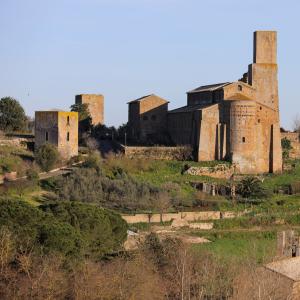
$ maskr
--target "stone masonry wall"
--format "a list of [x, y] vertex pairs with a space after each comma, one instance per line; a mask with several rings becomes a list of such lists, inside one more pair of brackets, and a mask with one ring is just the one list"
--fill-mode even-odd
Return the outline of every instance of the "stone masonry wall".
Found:
[[122, 150], [125, 156], [126, 156], [130, 158], [143, 158], [163, 160], [187, 160], [191, 155], [191, 149], [188, 147], [183, 146], [173, 147], [138, 147], [126, 146], [122, 146]]
[[104, 97], [103, 95], [91, 94], [82, 94], [80, 95], [76, 95], [75, 98], [75, 103], [78, 104], [88, 104], [88, 108], [92, 119], [92, 124], [94, 125], [103, 124], [104, 122]]
[[291, 143], [292, 148], [289, 153], [289, 157], [293, 159], [297, 159], [300, 158], [300, 140], [299, 133], [297, 132], [281, 132], [281, 139], [285, 138], [289, 140]]
[[[207, 211], [202, 211], [200, 212], [186, 212], [170, 213], [166, 213], [162, 214], [162, 221], [166, 222], [174, 220], [183, 220], [191, 222], [196, 221], [213, 220], [217, 220], [223, 218], [233, 218], [242, 214], [238, 214], [233, 212]], [[146, 222], [156, 223], [160, 222], [160, 214], [137, 214], [135, 215], [122, 215], [122, 217], [126, 222], [130, 224], [137, 223], [148, 223]]]

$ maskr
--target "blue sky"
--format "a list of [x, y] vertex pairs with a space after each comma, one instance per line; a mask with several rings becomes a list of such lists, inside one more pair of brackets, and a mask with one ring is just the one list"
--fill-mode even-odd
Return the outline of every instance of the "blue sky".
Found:
[[300, 74], [300, 41], [299, 37], [300, 23], [300, 0], [254, 0], [250, 1], [230, 0], [51, 0], [0, 0], [0, 97], [9, 96], [17, 98], [26, 109], [27, 114], [32, 115], [34, 111], [52, 108], [68, 109], [73, 102], [75, 94], [84, 93], [102, 93], [105, 97], [105, 120], [107, 124], [117, 126], [127, 121], [127, 107], [126, 102], [150, 93], [155, 93], [171, 101], [170, 108], [175, 108], [186, 104], [186, 91], [204, 84], [237, 80], [247, 69], [247, 65], [252, 62], [252, 33], [256, 30], [278, 30], [278, 51], [281, 122], [284, 127], [289, 128], [295, 115], [300, 112], [300, 94], [298, 89]]

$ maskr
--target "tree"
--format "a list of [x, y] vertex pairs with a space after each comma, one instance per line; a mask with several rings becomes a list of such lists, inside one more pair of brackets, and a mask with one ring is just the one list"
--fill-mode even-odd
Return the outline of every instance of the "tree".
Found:
[[16, 99], [9, 97], [5, 97], [0, 99], [0, 130], [7, 131], [5, 132], [12, 131], [22, 130], [26, 129], [27, 121], [27, 117], [26, 117], [24, 109]]
[[23, 251], [27, 250], [32, 251], [33, 247], [37, 250], [42, 250], [47, 253], [52, 252], [59, 252], [62, 254], [70, 256], [72, 255], [77, 256], [81, 253], [82, 247], [82, 240], [80, 234], [76, 229], [66, 222], [62, 222], [56, 219], [52, 216], [33, 206], [22, 201], [11, 200], [0, 200], [0, 228], [8, 228], [16, 238], [18, 246], [17, 248]]
[[283, 154], [283, 158], [285, 159], [289, 158], [289, 154], [290, 150], [292, 150], [293, 149], [291, 145], [291, 141], [289, 140], [285, 137], [286, 138], [281, 139], [281, 143]]
[[300, 130], [300, 118], [299, 114], [296, 114], [293, 120], [293, 130], [299, 132]]
[[54, 145], [47, 143], [39, 147], [35, 153], [35, 159], [37, 163], [41, 168], [42, 170], [47, 172], [51, 170], [59, 160], [59, 154], [57, 149]]
[[154, 209], [159, 211], [160, 217], [160, 221], [162, 224], [163, 220], [163, 213], [164, 213], [172, 206], [171, 203], [170, 198], [167, 192], [160, 192], [156, 194], [153, 201], [153, 207]]
[[100, 258], [107, 253], [119, 250], [122, 244], [125, 240], [127, 236], [127, 224], [121, 217], [121, 216], [111, 211], [108, 211], [100, 207], [90, 205], [74, 201], [63, 201], [61, 202], [56, 202], [47, 204], [40, 207], [43, 211], [50, 213], [60, 222], [67, 223], [74, 227], [81, 235], [86, 247], [85, 254], [96, 258]]
[[84, 104], [74, 104], [70, 107], [72, 112], [78, 112], [79, 120], [79, 131], [81, 135], [85, 132], [89, 132], [91, 130], [92, 126], [92, 119], [88, 108], [88, 104], [86, 103], [82, 103]]

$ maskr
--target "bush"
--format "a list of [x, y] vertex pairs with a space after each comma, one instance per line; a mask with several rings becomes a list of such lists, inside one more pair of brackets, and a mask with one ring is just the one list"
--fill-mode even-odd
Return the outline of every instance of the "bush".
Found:
[[283, 156], [284, 159], [288, 159], [289, 158], [289, 154], [290, 150], [292, 150], [293, 149], [291, 145], [291, 141], [289, 140], [285, 137], [286, 138], [281, 139], [281, 143]]
[[27, 180], [34, 182], [37, 182], [39, 179], [39, 173], [34, 169], [28, 169], [26, 172]]
[[88, 202], [100, 204], [110, 208], [120, 208], [124, 210], [150, 209], [152, 206], [152, 201], [160, 190], [148, 184], [136, 181], [129, 176], [116, 175], [116, 179], [111, 179], [100, 174], [95, 169], [85, 168], [80, 169], [76, 170], [70, 174], [59, 179], [53, 184], [54, 191], [60, 199], [65, 200]]
[[86, 160], [84, 164], [84, 167], [89, 168], [95, 169], [98, 172], [100, 172], [101, 168], [101, 164], [102, 162], [101, 157], [99, 152], [94, 152], [90, 154], [89, 155]]
[[35, 158], [37, 163], [41, 168], [42, 170], [47, 172], [51, 170], [55, 166], [59, 159], [59, 154], [57, 149], [54, 145], [47, 143], [38, 148], [35, 154]]
[[270, 191], [268, 190], [263, 186], [261, 181], [256, 177], [249, 176], [241, 180], [237, 187], [237, 193], [243, 197], [244, 198], [250, 198], [257, 199], [268, 198], [270, 195]]
[[17, 171], [18, 173], [22, 173], [23, 169], [25, 168], [24, 164], [22, 160], [19, 156], [9, 154], [7, 155], [0, 156], [0, 174], [4, 173]]

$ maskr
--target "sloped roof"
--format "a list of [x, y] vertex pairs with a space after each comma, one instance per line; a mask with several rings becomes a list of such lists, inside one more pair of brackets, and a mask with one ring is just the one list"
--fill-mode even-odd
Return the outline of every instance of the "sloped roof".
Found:
[[265, 265], [265, 268], [280, 274], [287, 277], [292, 280], [296, 281], [300, 281], [300, 257], [292, 257], [294, 258], [290, 258], [277, 261]]
[[232, 82], [225, 82], [223, 83], [219, 83], [208, 85], [204, 85], [192, 90], [191, 90], [186, 93], [195, 93], [207, 91], [213, 91], [227, 85], [231, 83]]
[[204, 109], [211, 106], [216, 105], [216, 103], [212, 103], [214, 104], [204, 104], [189, 106], [185, 106], [172, 110], [171, 110], [167, 113], [177, 113], [192, 112], [192, 111]]
[[241, 93], [236, 93], [231, 96], [229, 96], [225, 99], [228, 100], [253, 100], [253, 99]]
[[167, 103], [168, 103], [170, 102], [154, 94], [148, 94], [150, 95], [146, 95], [131, 101], [127, 102], [127, 104], [132, 103], [139, 102], [151, 96], [155, 96], [161, 99]]

